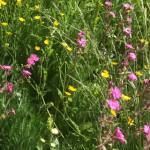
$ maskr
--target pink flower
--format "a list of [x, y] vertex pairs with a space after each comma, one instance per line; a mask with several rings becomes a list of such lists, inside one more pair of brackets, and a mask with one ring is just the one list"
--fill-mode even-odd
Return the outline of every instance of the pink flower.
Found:
[[146, 134], [150, 132], [150, 126], [146, 125], [144, 125], [143, 132]]
[[123, 31], [125, 35], [131, 37], [132, 33], [131, 27], [127, 27], [126, 29], [125, 27]]
[[129, 52], [128, 55], [128, 59], [131, 61], [135, 61], [136, 59], [136, 54], [133, 52]]
[[39, 57], [35, 54], [31, 54], [29, 58], [27, 60], [27, 64], [31, 66], [34, 65], [35, 65], [35, 63], [39, 61]]
[[80, 31], [78, 34], [77, 43], [80, 48], [85, 48], [87, 43], [86, 40], [85, 36], [85, 32], [84, 31]]
[[113, 99], [120, 99], [122, 94], [120, 89], [117, 87], [111, 87], [110, 90], [110, 94]]
[[150, 126], [146, 125], [144, 125], [143, 132], [145, 133], [147, 141], [150, 141]]
[[134, 49], [132, 45], [133, 44], [127, 43], [125, 45], [126, 50], [127, 49]]
[[12, 93], [13, 91], [14, 86], [13, 83], [9, 82], [7, 82], [6, 86], [6, 90], [8, 93]]
[[12, 66], [6, 65], [0, 65], [0, 69], [7, 71], [11, 71], [12, 70]]
[[25, 69], [22, 70], [22, 75], [27, 78], [31, 76], [32, 73], [29, 71]]
[[86, 47], [86, 39], [85, 38], [81, 38], [77, 40], [77, 42], [79, 46], [79, 47], [84, 48]]
[[111, 8], [112, 6], [112, 2], [107, 0], [104, 2], [106, 3], [104, 3], [106, 8]]
[[121, 107], [119, 101], [110, 99], [110, 100], [107, 101], [107, 103], [110, 109], [118, 111], [122, 108]]
[[80, 31], [78, 34], [78, 38], [81, 38], [85, 36], [85, 32], [84, 31]]
[[132, 81], [136, 81], [137, 80], [137, 76], [133, 73], [130, 73], [128, 76], [128, 80]]
[[115, 13], [111, 11], [110, 13], [109, 11], [109, 15], [113, 18], [116, 18], [116, 14]]
[[127, 67], [129, 64], [128, 60], [126, 58], [124, 61], [123, 59], [122, 65], [125, 67]]
[[134, 9], [133, 5], [132, 5], [128, 3], [124, 3], [123, 5], [123, 9], [127, 12], [132, 11]]
[[115, 134], [114, 132], [115, 136], [115, 138], [121, 142], [122, 144], [126, 144], [126, 140], [124, 136], [124, 135], [119, 127], [118, 126], [115, 130]]
[[147, 85], [148, 84], [150, 84], [150, 79], [144, 79], [143, 83]]

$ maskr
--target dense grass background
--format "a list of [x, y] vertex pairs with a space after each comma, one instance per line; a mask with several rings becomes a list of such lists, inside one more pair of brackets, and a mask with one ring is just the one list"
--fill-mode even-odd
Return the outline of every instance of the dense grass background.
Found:
[[[120, 62], [124, 56], [125, 50], [124, 46], [125, 38], [123, 37], [121, 20], [123, 19], [122, 6], [123, 0], [117, 0], [113, 2], [113, 9], [117, 14], [117, 19], [112, 19], [108, 18], [102, 0], [68, 0], [70, 1], [62, 0], [57, 1], [41, 0], [28, 0], [22, 1], [21, 5], [17, 5], [16, 0], [7, 0], [5, 6], [2, 5], [0, 11], [0, 64], [7, 64], [13, 66], [13, 70], [12, 75], [7, 78], [2, 70], [0, 73], [1, 77], [0, 80], [2, 84], [5, 79], [14, 83], [14, 90], [13, 94], [8, 95], [4, 93], [0, 95], [0, 116], [13, 108], [16, 110], [16, 115], [4, 118], [0, 117], [0, 148], [4, 150], [35, 150], [45, 150], [49, 149], [56, 150], [96, 150], [102, 134], [101, 127], [99, 123], [99, 117], [104, 114], [110, 115], [110, 112], [104, 107], [107, 97], [108, 80], [101, 77], [101, 71], [106, 69], [110, 72], [112, 81], [113, 79], [118, 85], [122, 79], [119, 74], [119, 66], [112, 65], [112, 61]], [[149, 45], [138, 52], [138, 61], [131, 65], [130, 69], [134, 71], [142, 71], [143, 75], [135, 85], [128, 83], [124, 90], [124, 92], [132, 97], [132, 101], [127, 104], [123, 104], [125, 108], [118, 118], [114, 119], [114, 125], [108, 127], [113, 129], [117, 125], [121, 126], [124, 130], [128, 142], [125, 146], [115, 142], [112, 146], [108, 146], [108, 149], [127, 150], [142, 150], [143, 146], [143, 136], [136, 137], [135, 134], [137, 128], [149, 121], [149, 112], [143, 115], [135, 118], [136, 126], [129, 127], [126, 120], [126, 116], [132, 115], [137, 108], [140, 107], [140, 99], [137, 95], [138, 91], [143, 88], [141, 83], [144, 78], [148, 78], [150, 73], [149, 66]], [[145, 39], [149, 40], [150, 34], [150, 1], [136, 0], [132, 0], [135, 10], [131, 13], [133, 20], [132, 26], [133, 30], [133, 37], [131, 40], [134, 46], [140, 49], [140, 39]], [[21, 77], [20, 70], [31, 53], [35, 53], [40, 57], [40, 61], [33, 67], [31, 78], [27, 79]], [[87, 40], [87, 45], [82, 54], [78, 54], [78, 48], [76, 44], [77, 33], [81, 30], [85, 31]], [[65, 96], [65, 91], [67, 91], [68, 85], [72, 85], [78, 89], [70, 96]], [[72, 52], [67, 51], [62, 45], [61, 42], [66, 42], [72, 48]], [[55, 135], [51, 133], [51, 129], [55, 127], [59, 129], [59, 134]], [[35, 20], [33, 16], [41, 16], [41, 20]], [[54, 28], [54, 21], [58, 21], [59, 25]], [[49, 45], [44, 44], [45, 39], [49, 39]], [[40, 51], [35, 51], [35, 46], [40, 46]], [[22, 17], [26, 21], [20, 22], [18, 17]], [[3, 26], [1, 22], [7, 22], [9, 26]], [[146, 64], [148, 69], [143, 69]]]

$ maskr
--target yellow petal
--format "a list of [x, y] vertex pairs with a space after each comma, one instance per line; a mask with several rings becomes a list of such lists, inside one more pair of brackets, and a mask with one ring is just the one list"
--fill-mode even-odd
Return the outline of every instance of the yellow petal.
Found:
[[40, 50], [40, 47], [39, 46], [35, 46], [35, 50], [38, 51]]
[[117, 115], [116, 111], [111, 109], [111, 113], [113, 117], [116, 117]]
[[131, 97], [130, 97], [126, 95], [122, 94], [122, 98], [121, 96], [122, 100], [127, 101], [131, 100]]
[[73, 91], [71, 92], [76, 92], [77, 90], [78, 89], [70, 85], [68, 86], [68, 90]]
[[66, 91], [65, 93], [67, 96], [71, 96], [72, 94], [71, 93]]

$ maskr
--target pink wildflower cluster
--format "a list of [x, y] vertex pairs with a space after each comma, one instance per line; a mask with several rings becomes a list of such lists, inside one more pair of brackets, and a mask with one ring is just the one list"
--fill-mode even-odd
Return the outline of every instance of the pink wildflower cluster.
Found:
[[[14, 84], [12, 82], [4, 81], [5, 84], [4, 87], [0, 88], [0, 93], [3, 93], [4, 91], [8, 93], [12, 93], [14, 88]], [[12, 71], [13, 67], [9, 65], [0, 65], [0, 70], [6, 71], [5, 72], [5, 74], [6, 76], [10, 75], [11, 71]]]
[[[123, 60], [122, 64], [126, 69], [129, 65], [129, 62], [134, 62], [138, 59], [137, 58], [136, 52], [130, 40], [128, 39], [132, 37], [132, 32], [131, 25], [132, 19], [129, 13], [131, 11], [135, 8], [132, 7], [134, 6], [128, 3], [124, 3], [123, 5], [123, 9], [126, 13], [125, 15], [128, 25], [128, 27], [124, 28], [123, 31], [126, 37], [127, 42], [125, 44], [125, 49], [129, 51], [126, 52], [127, 55], [125, 59]], [[137, 76], [134, 74], [136, 73], [130, 72], [128, 75], [127, 79], [130, 81], [135, 81], [137, 80]]]
[[114, 136], [115, 134], [115, 139], [119, 140], [122, 144], [126, 144], [126, 140], [122, 131], [118, 126], [115, 130]]
[[85, 33], [82, 31], [81, 30], [78, 34], [77, 41], [78, 46], [81, 48], [85, 48], [87, 44], [86, 38], [85, 37]]
[[[124, 66], [118, 70], [122, 73], [120, 73], [123, 77], [118, 86], [114, 86], [116, 85], [111, 81], [109, 85], [108, 98], [106, 102], [108, 104], [106, 105], [110, 110], [110, 112], [112, 116], [112, 119], [117, 116], [118, 113], [122, 110], [124, 102], [122, 101], [127, 101], [132, 98], [126, 95], [122, 92], [124, 89], [124, 85], [126, 85], [126, 80], [134, 82], [138, 80], [137, 76], [134, 72], [128, 71], [130, 63], [133, 63], [138, 60], [137, 59], [136, 49], [134, 45], [132, 44], [132, 40], [133, 32], [131, 22], [132, 24], [132, 18], [130, 12], [134, 10], [133, 5], [132, 5], [128, 3], [124, 3], [122, 8], [124, 13], [123, 14], [123, 29], [122, 34], [123, 32], [123, 37], [125, 40], [125, 44], [124, 42], [125, 48], [125, 55], [123, 61], [120, 63]], [[127, 142], [121, 128], [117, 127], [115, 130], [114, 135], [114, 139], [118, 140], [119, 141], [123, 144], [126, 144]], [[111, 0], [105, 0], [104, 7], [105, 5], [106, 11], [107, 13], [111, 14], [111, 15], [114, 19], [116, 15], [113, 13], [112, 9], [112, 5], [113, 5]], [[128, 117], [127, 116], [127, 121], [128, 125], [134, 124], [132, 118]], [[130, 72], [127, 74], [125, 73]], [[149, 106], [150, 108], [150, 103]]]
[[128, 3], [124, 3], [123, 6], [124, 11], [127, 13], [133, 10], [134, 8], [132, 4]]
[[8, 65], [0, 65], [0, 69], [6, 71], [11, 71], [12, 70], [12, 66]]
[[137, 76], [132, 72], [128, 75], [128, 80], [132, 81], [136, 81], [137, 80]]
[[147, 141], [150, 141], [150, 126], [148, 125], [144, 125], [143, 131], [146, 137]]
[[27, 78], [31, 76], [32, 74], [30, 70], [28, 69], [31, 68], [34, 64], [35, 66], [35, 63], [39, 61], [40, 58], [35, 54], [31, 54], [28, 58], [27, 61], [27, 65], [26, 66], [21, 72], [23, 76], [23, 77]]
[[106, 0], [104, 3], [105, 7], [109, 9], [110, 8], [112, 7], [112, 2], [110, 0]]
[[116, 15], [114, 11], [111, 11], [112, 7], [112, 2], [109, 0], [105, 0], [104, 5], [105, 7], [108, 11], [108, 16], [111, 16], [112, 18], [116, 18]]
[[7, 82], [6, 86], [6, 90], [8, 93], [12, 93], [14, 88], [14, 84], [10, 82]]
[[118, 100], [120, 99], [122, 94], [121, 95], [121, 91], [120, 88], [116, 87], [111, 87], [109, 92], [110, 98], [107, 102], [108, 105], [110, 109], [117, 111], [119, 111], [121, 108], [120, 104]]
[[35, 65], [35, 63], [39, 61], [39, 57], [35, 54], [31, 54], [29, 58], [27, 60], [27, 64], [30, 66]]

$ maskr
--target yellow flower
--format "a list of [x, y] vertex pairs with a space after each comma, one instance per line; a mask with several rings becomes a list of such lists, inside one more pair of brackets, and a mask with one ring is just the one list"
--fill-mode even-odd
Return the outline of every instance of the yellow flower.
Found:
[[65, 93], [67, 96], [71, 96], [72, 94], [71, 93], [66, 91]]
[[142, 43], [145, 47], [146, 46], [150, 43], [145, 39], [140, 39], [141, 45]]
[[116, 65], [118, 65], [118, 62], [114, 61], [112, 61], [111, 64], [115, 66]]
[[45, 39], [44, 42], [45, 45], [49, 45], [49, 40], [47, 39]]
[[61, 43], [61, 44], [64, 48], [70, 52], [72, 51], [72, 48], [68, 46], [68, 44], [64, 42]]
[[131, 97], [130, 97], [126, 95], [122, 94], [122, 98], [121, 96], [122, 100], [127, 101], [131, 100]]
[[62, 12], [59, 14], [62, 16], [64, 16], [64, 13]]
[[141, 77], [143, 75], [142, 72], [138, 71], [135, 72], [138, 77]]
[[0, 9], [3, 5], [4, 7], [7, 3], [3, 0], [0, 0]]
[[22, 4], [22, 0], [16, 0], [16, 4], [19, 6], [23, 5]]
[[116, 117], [117, 115], [116, 111], [111, 109], [111, 113], [113, 117]]
[[56, 27], [56, 29], [59, 25], [59, 23], [56, 19], [53, 23], [53, 27]]
[[69, 90], [72, 92], [76, 92], [77, 90], [77, 88], [76, 88], [71, 85], [69, 85], [68, 87], [68, 91]]
[[35, 50], [38, 51], [41, 49], [39, 46], [35, 46]]
[[8, 24], [7, 22], [2, 22], [1, 25], [5, 27], [9, 25]]
[[34, 16], [34, 19], [37, 20], [41, 20], [41, 16]]
[[19, 17], [19, 21], [21, 22], [25, 22], [25, 19], [23, 17]]
[[128, 125], [130, 125], [130, 126], [134, 125], [134, 120], [130, 117], [128, 117]]
[[10, 36], [12, 35], [12, 32], [6, 32], [7, 35]]
[[104, 70], [101, 72], [101, 76], [105, 78], [109, 78], [110, 76], [108, 71], [106, 70]]

